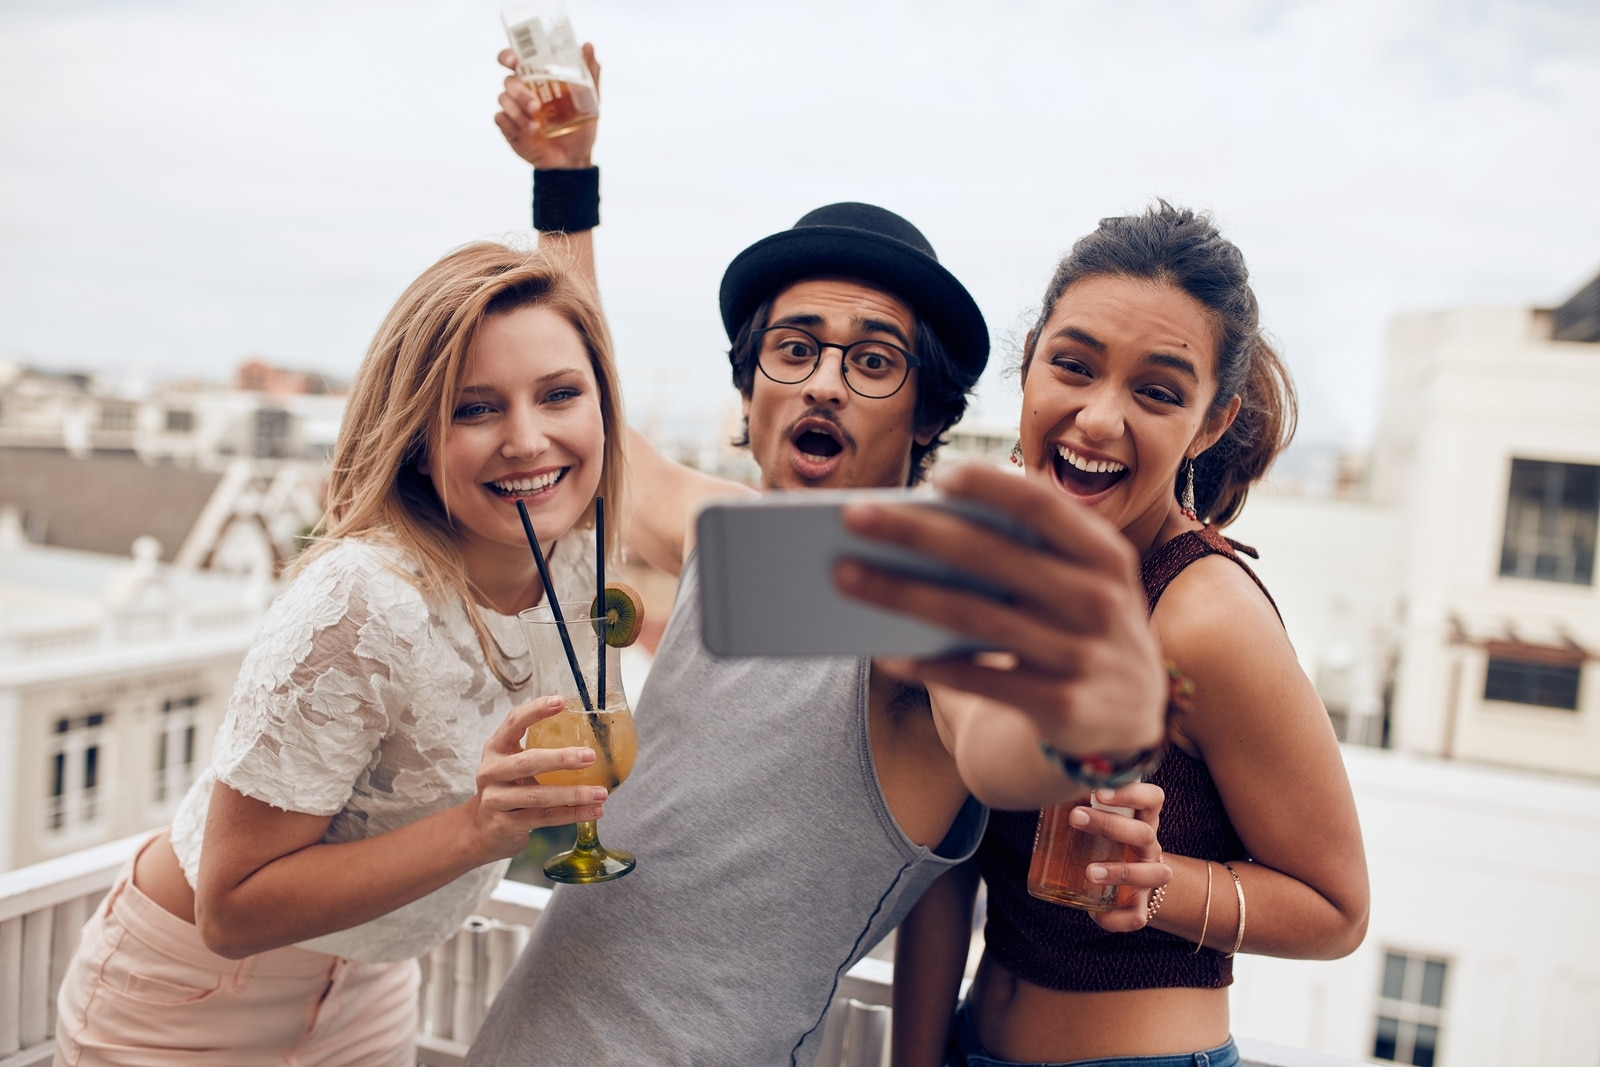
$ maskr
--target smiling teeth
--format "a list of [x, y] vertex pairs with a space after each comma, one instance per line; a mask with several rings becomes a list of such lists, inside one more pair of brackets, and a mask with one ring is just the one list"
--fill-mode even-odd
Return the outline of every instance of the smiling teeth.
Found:
[[501, 492], [533, 492], [550, 487], [559, 480], [563, 472], [558, 470], [534, 478], [496, 481], [490, 483]]
[[1060, 457], [1075, 468], [1086, 473], [1118, 473], [1128, 470], [1127, 465], [1119, 462], [1102, 460], [1089, 460], [1079, 455], [1066, 446], [1060, 444], [1057, 450]]

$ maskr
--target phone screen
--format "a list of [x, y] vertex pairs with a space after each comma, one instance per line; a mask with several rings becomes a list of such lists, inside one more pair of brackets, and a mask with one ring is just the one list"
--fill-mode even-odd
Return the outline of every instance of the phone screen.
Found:
[[927, 657], [976, 651], [989, 647], [965, 635], [844, 597], [835, 587], [831, 572], [840, 557], [857, 557], [889, 569], [1003, 598], [1005, 593], [967, 573], [919, 553], [855, 537], [844, 529], [839, 512], [845, 502], [876, 499], [950, 508], [1025, 541], [1032, 535], [1005, 516], [969, 504], [910, 489], [777, 493], [707, 506], [698, 519], [697, 531], [703, 643], [709, 652], [721, 656], [904, 655]]

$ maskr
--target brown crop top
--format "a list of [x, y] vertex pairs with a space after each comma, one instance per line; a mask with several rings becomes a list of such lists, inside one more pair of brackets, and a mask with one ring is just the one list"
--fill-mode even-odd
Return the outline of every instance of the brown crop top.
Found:
[[[976, 857], [988, 890], [985, 947], [1013, 974], [1038, 986], [1065, 991], [1105, 991], [1176, 987], [1220, 988], [1232, 983], [1232, 960], [1213, 948], [1193, 954], [1193, 942], [1149, 927], [1132, 933], [1109, 933], [1098, 927], [1085, 911], [1036, 899], [1027, 893], [1027, 876], [1039, 812], [992, 812]], [[1246, 855], [1205, 764], [1169, 744], [1160, 767], [1149, 779], [1166, 790], [1159, 835], [1164, 852], [1219, 861], [1243, 859]], [[1237, 553], [1257, 554], [1208, 527], [1179, 535], [1160, 547], [1143, 564], [1141, 574], [1151, 612], [1171, 580], [1190, 564], [1206, 555], [1220, 554], [1234, 561], [1261, 587], [1260, 581]]]

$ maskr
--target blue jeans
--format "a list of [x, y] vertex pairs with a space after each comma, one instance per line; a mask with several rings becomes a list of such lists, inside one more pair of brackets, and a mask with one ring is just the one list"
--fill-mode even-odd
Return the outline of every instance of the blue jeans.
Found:
[[963, 1001], [957, 1010], [953, 1025], [950, 1045], [946, 1059], [946, 1067], [1240, 1067], [1241, 1061], [1236, 1045], [1231, 1038], [1224, 1044], [1208, 1050], [1184, 1054], [1148, 1056], [1125, 1056], [1075, 1061], [1070, 1064], [1025, 1064], [993, 1057], [984, 1048], [979, 1040], [967, 1003]]

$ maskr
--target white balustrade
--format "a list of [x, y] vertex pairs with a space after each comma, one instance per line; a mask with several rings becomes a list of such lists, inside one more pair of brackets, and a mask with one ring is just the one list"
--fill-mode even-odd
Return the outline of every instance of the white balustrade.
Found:
[[84, 924], [144, 835], [138, 835], [0, 875], [0, 1067], [32, 1067], [52, 1061], [55, 992], [74, 952]]
[[[0, 875], [0, 1067], [42, 1067], [53, 1059], [54, 996], [83, 925], [145, 835], [141, 834]], [[454, 937], [422, 958], [418, 1047], [418, 1067], [458, 1067], [487, 1007], [514, 963], [549, 898], [550, 890], [503, 880], [486, 903]], [[889, 962], [867, 957], [850, 969], [842, 979], [824, 1030], [817, 1067], [884, 1067], [888, 1062], [890, 1009], [893, 971]], [[1349, 1061], [1239, 1038], [1247, 1067], [1355, 1067]]]

